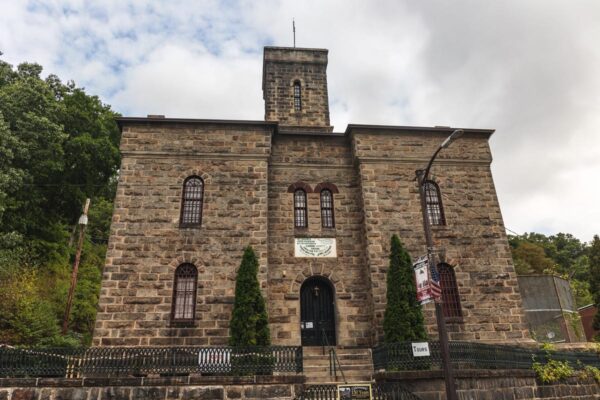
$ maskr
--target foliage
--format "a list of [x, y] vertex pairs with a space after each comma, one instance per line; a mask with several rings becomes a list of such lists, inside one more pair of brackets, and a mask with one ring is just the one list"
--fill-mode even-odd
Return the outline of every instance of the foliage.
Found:
[[[36, 64], [24, 63], [15, 68], [0, 59], [0, 277], [0, 342], [15, 345], [72, 345], [89, 342], [94, 322], [102, 268], [106, 247], [119, 161], [119, 130], [114, 120], [115, 114], [95, 96], [90, 96], [72, 82], [64, 84], [54, 74], [42, 79], [42, 67]], [[71, 336], [60, 337], [58, 327], [63, 315], [75, 249], [68, 242], [81, 211], [81, 206], [86, 197], [91, 198], [90, 217], [70, 322]]]
[[555, 349], [553, 345], [549, 343], [542, 343], [541, 349], [546, 351], [547, 361], [545, 364], [538, 362], [534, 360], [532, 367], [538, 378], [538, 379], [544, 383], [550, 383], [559, 381], [570, 377], [574, 375], [575, 371], [570, 365], [568, 361], [560, 361], [552, 359], [552, 353]]
[[[590, 291], [598, 310], [593, 320], [593, 328], [600, 331], [600, 236], [595, 235], [592, 242], [589, 253], [589, 259]], [[596, 337], [596, 341], [600, 339], [599, 337]]]
[[560, 276], [569, 280], [578, 308], [592, 303], [593, 299], [590, 292], [589, 283], [592, 278], [590, 274], [590, 263], [589, 258], [590, 246], [567, 233], [560, 233], [549, 236], [537, 233], [528, 233], [518, 236], [508, 236], [515, 268], [518, 275], [539, 274], [551, 274]]
[[387, 301], [383, 324], [384, 332], [384, 342], [389, 343], [417, 340], [427, 340], [427, 335], [424, 326], [424, 320], [421, 308], [416, 299], [416, 291], [411, 260], [397, 235], [393, 235], [391, 239], [390, 261], [387, 276]]
[[582, 371], [580, 374], [579, 378], [585, 380], [590, 379], [594, 379], [599, 385], [600, 383], [600, 369], [596, 367], [590, 365], [587, 365], [583, 366]]
[[232, 346], [266, 346], [270, 345], [270, 334], [266, 309], [265, 302], [261, 292], [257, 276], [259, 263], [255, 253], [251, 246], [245, 248], [241, 264], [237, 274], [234, 303], [230, 327], [230, 335], [229, 344]]

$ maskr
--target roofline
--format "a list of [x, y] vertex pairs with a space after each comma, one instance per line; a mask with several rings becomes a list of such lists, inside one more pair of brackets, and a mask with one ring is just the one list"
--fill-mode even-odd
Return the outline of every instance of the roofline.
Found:
[[264, 49], [283, 50], [305, 51], [314, 51], [327, 52], [330, 50], [323, 48], [315, 48], [297, 47], [277, 46], [264, 46], [263, 50]]
[[115, 120], [120, 128], [127, 124], [144, 123], [154, 123], [177, 124], [213, 124], [226, 125], [263, 126], [276, 128], [278, 124], [277, 122], [250, 120], [234, 120], [212, 119], [200, 119], [178, 118], [150, 117], [117, 117]]
[[359, 124], [349, 124], [346, 129], [345, 134], [348, 135], [354, 130], [368, 130], [377, 131], [375, 133], [391, 133], [391, 131], [417, 131], [434, 133], [446, 133], [450, 134], [457, 129], [461, 129], [466, 133], [484, 134], [489, 138], [495, 131], [495, 129], [486, 129], [464, 128], [456, 128], [445, 126], [426, 127], [412, 126], [375, 125]]

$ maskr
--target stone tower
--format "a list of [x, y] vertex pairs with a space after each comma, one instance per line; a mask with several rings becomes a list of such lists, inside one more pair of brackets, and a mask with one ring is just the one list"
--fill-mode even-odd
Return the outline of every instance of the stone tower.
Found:
[[279, 123], [280, 129], [296, 131], [308, 130], [313, 131], [332, 132], [334, 128], [330, 124], [326, 69], [328, 60], [328, 50], [324, 49], [292, 48], [278, 47], [265, 47], [263, 65], [263, 96], [265, 103], [265, 120]]

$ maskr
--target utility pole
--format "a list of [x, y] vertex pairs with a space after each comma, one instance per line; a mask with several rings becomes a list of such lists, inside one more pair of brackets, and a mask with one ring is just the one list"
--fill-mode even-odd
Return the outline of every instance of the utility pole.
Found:
[[[416, 171], [417, 182], [419, 187], [419, 193], [427, 251], [430, 269], [437, 269], [435, 252], [427, 206], [425, 187], [432, 164], [440, 151], [446, 148], [455, 140], [464, 134], [464, 130], [458, 129], [448, 136], [436, 150], [430, 160], [425, 170], [420, 169]], [[438, 330], [440, 345], [440, 349], [442, 360], [442, 365], [444, 376], [447, 400], [458, 400], [450, 356], [448, 337], [445, 320], [443, 313], [442, 300], [441, 296], [434, 298], [436, 321]]]
[[79, 229], [80, 228], [78, 244], [75, 257], [72, 273], [71, 280], [62, 327], [62, 334], [66, 335], [68, 331], [68, 322], [77, 280], [78, 270], [82, 249], [85, 230], [88, 222], [88, 217], [87, 215], [91, 199], [87, 198], [83, 209], [83, 213], [78, 220]]

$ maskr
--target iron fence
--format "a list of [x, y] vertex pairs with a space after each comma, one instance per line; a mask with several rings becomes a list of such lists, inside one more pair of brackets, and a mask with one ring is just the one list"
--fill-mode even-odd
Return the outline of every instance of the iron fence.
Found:
[[[395, 383], [385, 383], [381, 384], [372, 384], [372, 400], [420, 400], [420, 398], [406, 389], [401, 384]], [[307, 386], [304, 390], [295, 400], [338, 400], [337, 385], [331, 384], [325, 384], [323, 385], [315, 385]]]
[[[597, 353], [580, 351], [576, 352], [569, 352], [557, 351], [549, 353], [543, 350], [501, 345], [492, 345], [479, 343], [453, 341], [449, 344], [451, 362], [455, 368], [488, 369], [530, 369], [535, 361], [543, 363], [548, 362], [548, 357], [555, 360], [568, 361], [573, 368], [581, 368], [585, 365], [600, 367], [600, 357]], [[430, 356], [414, 357], [411, 342], [380, 345], [373, 349], [373, 361], [375, 370], [385, 370], [389, 371], [400, 370], [442, 369], [440, 348], [439, 341], [429, 342]]]
[[181, 375], [194, 373], [206, 375], [269, 375], [275, 372], [302, 373], [302, 348], [289, 346], [270, 346], [266, 347], [140, 347], [133, 348], [117, 347], [96, 347], [80, 349], [32, 349], [0, 348], [0, 377], [99, 377], [165, 375]]

